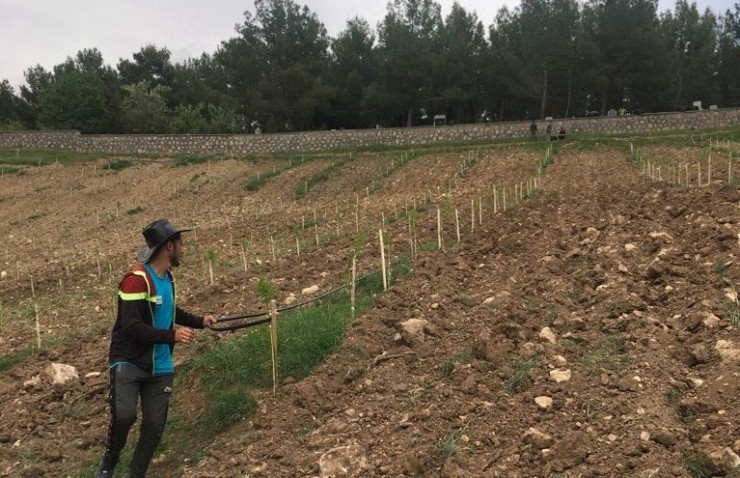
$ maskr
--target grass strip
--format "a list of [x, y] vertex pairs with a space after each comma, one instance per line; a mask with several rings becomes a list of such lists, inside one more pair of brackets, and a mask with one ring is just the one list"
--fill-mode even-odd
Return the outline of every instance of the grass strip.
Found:
[[33, 355], [35, 349], [31, 348], [25, 348], [11, 354], [5, 355], [0, 356], [0, 371], [6, 371], [21, 363]]
[[[191, 466], [197, 459], [191, 451], [203, 448], [203, 444], [253, 412], [258, 404], [250, 390], [271, 388], [271, 363], [269, 326], [263, 325], [247, 329], [238, 338], [218, 342], [193, 360], [186, 368], [181, 368], [178, 381], [196, 382], [204, 397], [202, 412], [196, 418], [177, 411], [175, 405], [162, 448], [167, 450], [167, 458], [161, 463], [162, 469], [181, 465], [183, 457], [188, 457]], [[314, 305], [290, 310], [281, 315], [278, 321], [279, 377], [300, 380], [305, 378], [327, 357], [338, 349], [352, 321], [349, 294], [344, 290], [331, 295]], [[356, 314], [361, 315], [373, 305], [374, 295], [382, 290], [382, 275], [372, 274], [358, 282], [356, 292]], [[408, 277], [411, 272], [409, 258], [401, 258], [393, 267], [391, 278]]]

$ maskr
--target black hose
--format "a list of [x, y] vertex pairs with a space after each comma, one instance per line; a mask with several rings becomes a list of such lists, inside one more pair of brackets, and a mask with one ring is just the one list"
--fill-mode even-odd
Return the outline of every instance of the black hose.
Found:
[[[217, 332], [231, 331], [255, 326], [270, 322], [270, 315], [269, 311], [252, 311], [243, 313], [224, 316], [217, 318], [217, 323], [227, 322], [245, 319], [258, 319], [232, 325], [228, 325], [223, 327], [209, 326], [210, 330]], [[277, 312], [280, 313], [296, 308], [301, 307], [320, 300], [345, 288], [349, 287], [351, 284], [345, 284], [325, 292], [320, 295], [299, 303], [281, 307], [278, 307]], [[380, 272], [380, 269], [369, 273], [355, 280], [355, 284], [371, 276]]]

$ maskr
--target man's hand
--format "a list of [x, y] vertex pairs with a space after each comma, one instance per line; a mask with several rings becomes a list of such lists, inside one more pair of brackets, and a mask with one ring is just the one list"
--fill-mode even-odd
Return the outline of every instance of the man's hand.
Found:
[[175, 343], [187, 343], [191, 342], [194, 338], [195, 334], [193, 330], [187, 327], [178, 327], [175, 331]]
[[203, 319], [202, 323], [204, 328], [208, 328], [217, 323], [217, 321], [215, 316], [211, 314], [204, 316]]

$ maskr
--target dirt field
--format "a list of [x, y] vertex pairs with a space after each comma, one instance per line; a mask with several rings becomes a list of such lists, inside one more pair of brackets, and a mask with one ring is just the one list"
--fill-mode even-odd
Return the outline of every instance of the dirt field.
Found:
[[[508, 191], [535, 175], [545, 149], [492, 147], [417, 156], [386, 177], [391, 155], [364, 155], [348, 162], [298, 200], [294, 191], [330, 163], [327, 159], [293, 166], [253, 193], [243, 190], [245, 182], [279, 164], [229, 160], [178, 167], [169, 161], [135, 161], [137, 166], [114, 172], [100, 164], [30, 168], [22, 175], [4, 175], [0, 191], [0, 271], [0, 357], [31, 356], [0, 374], [0, 477], [81, 477], [102, 452], [108, 419], [106, 358], [117, 280], [131, 264], [141, 244], [140, 228], [154, 218], [168, 216], [178, 225], [198, 227], [187, 238], [185, 264], [178, 270], [179, 304], [197, 312], [232, 313], [259, 308], [253, 285], [258, 269], [276, 283], [279, 302], [313, 284], [325, 290], [342, 280], [357, 224], [373, 239], [384, 217], [395, 255], [410, 253], [407, 220], [390, 220], [416, 201], [432, 201], [418, 217], [419, 253], [411, 275], [376, 297], [376, 305], [354, 323], [338, 352], [302, 381], [282, 384], [277, 395], [258, 390], [259, 410], [198, 450], [199, 460], [184, 459], [180, 471], [153, 464], [151, 476], [218, 477], [681, 477], [740, 476], [734, 461], [740, 453], [740, 307], [737, 303], [740, 189], [728, 179], [727, 155], [713, 150], [712, 178], [708, 178], [707, 147], [655, 147], [641, 151], [645, 160], [662, 166], [692, 164], [690, 187], [652, 179], [622, 151], [598, 146], [587, 150], [566, 142], [540, 178], [541, 191], [494, 215], [492, 189]], [[81, 379], [65, 387], [46, 384], [43, 371], [51, 361], [75, 366]], [[178, 347], [177, 358], [183, 362], [225, 336], [205, 331], [193, 347]], [[372, 239], [360, 256], [362, 269], [376, 268], [378, 247]], [[177, 387], [178, 404], [199, 399], [188, 382]], [[436, 250], [437, 205], [444, 225], [443, 250]], [[38, 310], [42, 351], [30, 353], [36, 345], [35, 306]], [[211, 285], [205, 257], [218, 257]], [[461, 221], [461, 242], [456, 241], [454, 209]], [[461, 173], [473, 153], [477, 162]], [[705, 181], [698, 187], [697, 161]]]

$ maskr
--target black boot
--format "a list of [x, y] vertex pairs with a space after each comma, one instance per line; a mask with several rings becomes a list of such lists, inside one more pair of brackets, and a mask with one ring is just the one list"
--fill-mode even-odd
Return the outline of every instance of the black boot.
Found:
[[113, 478], [113, 473], [118, 461], [118, 457], [116, 454], [115, 456], [108, 452], [106, 452], [103, 457], [99, 466], [94, 476], [96, 478]]

